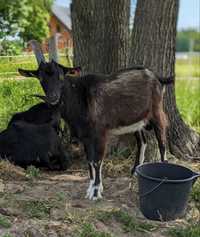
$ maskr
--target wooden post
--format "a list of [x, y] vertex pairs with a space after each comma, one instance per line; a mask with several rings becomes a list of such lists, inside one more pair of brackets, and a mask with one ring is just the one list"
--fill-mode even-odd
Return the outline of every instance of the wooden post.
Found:
[[58, 52], [57, 48], [58, 38], [56, 34], [52, 36], [49, 38], [49, 46], [48, 44], [49, 52], [49, 61], [53, 60], [52, 59], [56, 62], [58, 62], [59, 58], [58, 57]]

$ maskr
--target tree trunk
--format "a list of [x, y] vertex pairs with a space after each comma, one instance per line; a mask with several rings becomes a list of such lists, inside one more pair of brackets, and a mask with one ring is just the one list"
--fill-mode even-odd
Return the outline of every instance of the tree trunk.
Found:
[[[130, 29], [129, 25], [130, 15], [130, 0], [73, 0], [71, 5], [72, 27], [73, 31], [74, 53], [74, 66], [82, 66], [83, 73], [103, 73], [107, 74], [118, 71], [119, 69], [124, 68], [128, 65], [130, 40]], [[115, 137], [109, 138], [108, 154], [114, 153], [123, 147], [129, 143], [129, 139], [123, 136], [122, 138]]]
[[74, 65], [81, 65], [84, 72], [90, 72], [111, 73], [127, 66], [129, 42], [129, 29], [130, 7], [130, 0], [81, 0], [73, 0], [71, 7], [72, 24], [74, 45]]
[[[142, 64], [154, 72], [161, 77], [167, 77], [175, 75], [175, 55], [176, 35], [177, 15], [178, 17], [179, 0], [165, 0], [161, 1], [149, 0], [138, 0], [137, 5], [132, 35], [131, 38], [131, 47], [130, 64]], [[197, 157], [200, 151], [199, 135], [187, 126], [182, 119], [176, 105], [175, 90], [175, 84], [166, 85], [166, 90], [164, 98], [164, 107], [169, 119], [168, 138], [169, 149], [172, 154], [179, 158], [190, 158]]]

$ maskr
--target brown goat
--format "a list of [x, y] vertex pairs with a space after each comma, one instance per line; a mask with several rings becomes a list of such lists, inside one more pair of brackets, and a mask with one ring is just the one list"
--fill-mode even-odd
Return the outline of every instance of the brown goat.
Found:
[[[47, 102], [53, 105], [60, 104], [61, 117], [72, 127], [76, 135], [84, 145], [87, 157], [89, 167], [90, 181], [86, 196], [90, 199], [95, 200], [102, 197], [101, 194], [103, 190], [101, 173], [102, 169], [102, 163], [105, 153], [107, 139], [110, 134], [119, 135], [134, 132], [136, 136], [139, 148], [139, 152], [133, 170], [138, 164], [143, 162], [146, 145], [144, 129], [151, 126], [155, 131], [159, 146], [162, 162], [165, 158], [165, 150], [167, 121], [165, 113], [163, 111], [163, 84], [171, 83], [173, 79], [159, 79], [152, 71], [137, 66], [133, 68], [127, 69], [111, 75], [101, 75], [93, 74], [75, 78], [73, 77], [65, 76], [56, 63], [52, 62], [48, 63], [41, 61], [35, 75], [40, 81], [45, 93]], [[24, 75], [30, 75], [27, 70], [19, 70]]]

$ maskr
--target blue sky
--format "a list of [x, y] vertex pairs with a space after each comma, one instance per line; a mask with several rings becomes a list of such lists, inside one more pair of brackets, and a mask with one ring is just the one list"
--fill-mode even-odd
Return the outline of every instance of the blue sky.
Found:
[[[178, 23], [178, 29], [192, 28], [200, 29], [200, 0], [180, 0], [180, 5]], [[57, 4], [67, 6], [69, 6], [70, 0], [56, 0]]]

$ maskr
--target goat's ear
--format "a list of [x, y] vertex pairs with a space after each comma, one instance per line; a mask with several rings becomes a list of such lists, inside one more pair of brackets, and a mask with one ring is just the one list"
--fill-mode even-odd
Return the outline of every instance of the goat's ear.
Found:
[[76, 75], [80, 76], [81, 70], [82, 70], [80, 66], [76, 67], [75, 68], [74, 66], [73, 71]]
[[38, 78], [38, 70], [30, 70], [20, 69], [19, 67], [18, 71], [22, 76], [29, 77], [34, 77]]
[[75, 67], [71, 68], [68, 68], [68, 72], [64, 73], [69, 75], [72, 76], [80, 76], [81, 72], [81, 67]]
[[64, 74], [71, 75], [79, 76], [81, 71], [81, 67], [66, 67], [60, 64], [58, 64], [61, 69], [62, 67], [62, 69], [64, 73]]

